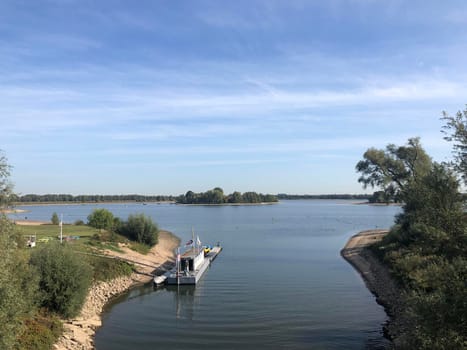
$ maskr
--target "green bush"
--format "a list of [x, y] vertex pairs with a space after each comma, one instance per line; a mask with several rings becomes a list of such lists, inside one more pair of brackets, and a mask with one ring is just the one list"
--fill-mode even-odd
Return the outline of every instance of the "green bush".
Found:
[[51, 223], [54, 225], [59, 225], [60, 221], [58, 216], [56, 212], [55, 211], [52, 215], [51, 219]]
[[7, 219], [4, 215], [0, 215], [0, 319], [0, 349], [12, 349], [24, 327], [22, 320], [27, 317], [36, 310], [35, 301], [35, 296], [38, 287], [38, 283], [34, 269], [28, 263], [28, 258], [24, 250], [18, 249], [19, 237], [12, 222]]
[[133, 266], [121, 260], [101, 257], [89, 256], [89, 262], [93, 267], [94, 273], [92, 278], [96, 281], [107, 281], [118, 277], [130, 275], [133, 271]]
[[61, 334], [63, 330], [63, 325], [58, 317], [47, 313], [43, 309], [42, 312], [24, 321], [24, 329], [15, 346], [15, 350], [50, 350]]
[[146, 216], [143, 214], [136, 215], [130, 215], [127, 222], [123, 223], [120, 229], [120, 233], [124, 236], [133, 241], [151, 246], [157, 245], [158, 240], [158, 236], [159, 230], [156, 223], [153, 222], [151, 218]]
[[43, 247], [34, 251], [31, 255], [31, 264], [36, 267], [39, 273], [39, 286], [41, 294], [41, 305], [45, 307], [51, 311], [56, 312], [64, 317], [72, 317], [78, 314], [83, 304], [92, 281], [92, 267], [82, 257], [77, 255], [67, 246], [56, 243], [43, 246]]
[[408, 291], [408, 306], [406, 313], [410, 324], [414, 325], [403, 339], [404, 348], [419, 349], [465, 349], [467, 344], [465, 331], [467, 323], [467, 289], [465, 285], [467, 274], [467, 260], [463, 258], [456, 258], [452, 262], [444, 261], [429, 265], [424, 269], [416, 273], [424, 275], [422, 288]]
[[113, 227], [114, 221], [114, 217], [112, 213], [106, 209], [95, 209], [88, 217], [88, 225], [92, 227], [96, 228], [100, 230], [104, 229], [107, 230], [111, 230]]

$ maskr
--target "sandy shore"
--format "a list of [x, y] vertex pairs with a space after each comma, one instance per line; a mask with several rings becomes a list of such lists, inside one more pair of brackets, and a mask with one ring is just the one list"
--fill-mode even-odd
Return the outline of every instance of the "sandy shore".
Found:
[[24, 226], [35, 226], [40, 225], [51, 224], [51, 222], [42, 221], [24, 220], [16, 220], [13, 222], [17, 225]]
[[27, 210], [19, 209], [0, 209], [0, 213], [6, 214], [10, 214], [23, 213], [28, 212]]
[[363, 231], [351, 237], [345, 246], [341, 251], [341, 255], [360, 273], [367, 287], [376, 296], [376, 301], [384, 307], [389, 319], [384, 328], [385, 335], [395, 343], [393, 344], [397, 347], [397, 338], [401, 335], [403, 328], [403, 322], [401, 318], [402, 310], [404, 306], [401, 297], [401, 293], [395, 282], [390, 276], [388, 269], [381, 263], [367, 247], [372, 244], [381, 240], [388, 232], [388, 230], [370, 230]]
[[119, 253], [111, 251], [106, 251], [105, 255], [116, 256], [129, 260], [133, 262], [137, 268], [137, 272], [128, 277], [121, 277], [108, 282], [101, 282], [93, 285], [89, 292], [81, 312], [79, 316], [70, 320], [64, 320], [64, 332], [62, 336], [54, 346], [54, 349], [61, 350], [87, 350], [94, 349], [93, 337], [97, 328], [102, 325], [101, 314], [106, 303], [113, 298], [135, 286], [152, 281], [151, 274], [172, 264], [174, 257], [174, 249], [178, 246], [180, 241], [177, 237], [170, 233], [165, 231], [160, 231], [159, 236], [159, 242], [146, 256], [133, 251], [126, 247], [120, 247], [126, 253]]

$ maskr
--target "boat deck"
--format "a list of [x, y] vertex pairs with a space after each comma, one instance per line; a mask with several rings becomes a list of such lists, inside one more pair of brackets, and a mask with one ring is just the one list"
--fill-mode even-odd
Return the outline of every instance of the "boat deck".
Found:
[[[174, 270], [168, 271], [163, 275], [154, 277], [154, 284], [157, 285], [165, 284], [174, 285], [193, 285], [197, 283], [209, 266], [212, 261], [215, 260], [222, 250], [222, 247], [218, 246], [214, 246], [211, 250], [206, 256], [202, 264], [194, 271], [179, 271], [178, 273]], [[191, 251], [187, 251], [184, 255], [190, 252]], [[190, 253], [193, 254], [193, 252]]]
[[211, 249], [211, 251], [206, 255], [206, 259], [207, 258], [211, 261], [215, 260], [215, 259], [219, 254], [222, 250], [222, 247], [220, 246], [216, 246]]

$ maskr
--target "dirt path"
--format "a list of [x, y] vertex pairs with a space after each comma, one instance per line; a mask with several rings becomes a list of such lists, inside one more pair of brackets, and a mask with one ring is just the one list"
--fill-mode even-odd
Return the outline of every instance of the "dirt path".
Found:
[[96, 329], [102, 325], [101, 316], [102, 311], [105, 305], [109, 300], [133, 287], [142, 283], [150, 282], [153, 278], [149, 275], [161, 268], [166, 264], [173, 262], [174, 256], [174, 249], [178, 246], [180, 241], [177, 237], [170, 233], [165, 231], [160, 231], [159, 236], [159, 243], [146, 255], [140, 254], [127, 248], [122, 248], [125, 253], [119, 253], [112, 251], [105, 251], [106, 255], [119, 257], [136, 262], [137, 273], [133, 273], [131, 276], [118, 278], [108, 282], [101, 282], [93, 285], [89, 292], [85, 303], [79, 316], [73, 319], [64, 321], [64, 332], [62, 336], [54, 346], [54, 349], [61, 350], [87, 350], [94, 349], [93, 339]]

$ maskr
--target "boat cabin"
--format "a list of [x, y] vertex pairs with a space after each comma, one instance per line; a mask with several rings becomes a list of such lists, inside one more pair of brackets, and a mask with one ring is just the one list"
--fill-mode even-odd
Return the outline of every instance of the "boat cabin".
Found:
[[204, 250], [200, 248], [191, 248], [182, 255], [180, 259], [180, 270], [183, 271], [194, 271], [196, 270], [203, 264], [204, 260]]

